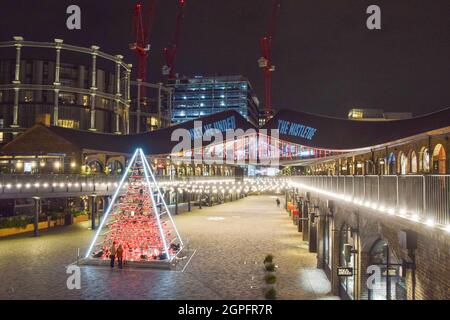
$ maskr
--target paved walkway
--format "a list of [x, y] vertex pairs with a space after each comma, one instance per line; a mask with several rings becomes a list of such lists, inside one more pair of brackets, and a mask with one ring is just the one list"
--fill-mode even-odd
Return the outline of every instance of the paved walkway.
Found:
[[87, 229], [88, 223], [54, 229], [44, 233], [38, 238], [23, 236], [0, 240], [0, 299], [187, 299], [263, 299], [264, 273], [262, 261], [267, 253], [275, 255], [275, 262], [278, 266], [278, 280], [277, 291], [280, 299], [322, 299], [334, 298], [329, 295], [330, 285], [323, 272], [315, 268], [316, 262], [315, 254], [309, 253], [299, 234], [284, 210], [276, 207], [274, 196], [253, 196], [234, 202], [196, 210], [190, 213], [184, 213], [174, 218], [183, 238], [189, 241], [190, 247], [197, 250], [184, 272], [149, 270], [111, 270], [99, 267], [82, 267], [82, 290], [68, 290], [66, 286], [66, 265], [74, 261], [78, 246], [84, 252], [90, 242], [93, 232]]

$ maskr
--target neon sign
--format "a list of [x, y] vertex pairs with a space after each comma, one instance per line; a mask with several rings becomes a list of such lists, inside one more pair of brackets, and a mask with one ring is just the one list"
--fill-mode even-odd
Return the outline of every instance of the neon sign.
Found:
[[299, 137], [309, 140], [312, 140], [314, 136], [317, 131], [317, 129], [301, 124], [284, 120], [278, 120], [278, 127], [280, 134], [284, 135], [288, 135], [292, 136]]
[[[194, 128], [190, 129], [189, 132], [192, 140], [193, 139], [200, 139], [203, 135], [203, 133], [210, 129], [215, 129], [220, 131], [221, 132], [225, 132], [228, 130], [235, 130], [236, 128], [236, 121], [235, 116], [231, 116], [224, 119], [218, 120], [214, 122], [205, 124], [203, 126], [201, 121], [195, 121], [194, 124]], [[196, 123], [201, 123], [198, 127]]]

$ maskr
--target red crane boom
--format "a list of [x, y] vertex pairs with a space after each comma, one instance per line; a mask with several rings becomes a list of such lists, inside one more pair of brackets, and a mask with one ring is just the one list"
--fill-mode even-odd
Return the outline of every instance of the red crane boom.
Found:
[[167, 63], [162, 67], [162, 74], [169, 77], [167, 79], [175, 79], [175, 60], [177, 53], [177, 49], [178, 49], [181, 30], [181, 26], [184, 16], [184, 7], [187, 0], [178, 0], [178, 11], [176, 20], [176, 24], [175, 31], [172, 42], [171, 47], [165, 47], [163, 51], [164, 56]]
[[281, 0], [273, 0], [272, 14], [269, 21], [267, 33], [260, 39], [261, 57], [258, 61], [258, 66], [262, 69], [264, 77], [264, 104], [265, 116], [266, 120], [270, 119], [273, 113], [272, 108], [271, 93], [272, 95], [272, 74], [275, 70], [275, 67], [272, 63], [271, 56], [272, 46], [272, 42], [275, 30], [278, 15], [281, 5]]
[[134, 8], [133, 25], [133, 34], [134, 42], [129, 44], [130, 49], [134, 51], [138, 58], [138, 71], [137, 78], [143, 80], [141, 81], [146, 81], [147, 77], [147, 65], [149, 54], [150, 49], [149, 38], [153, 24], [154, 20], [156, 4], [156, 0], [149, 0], [148, 14], [144, 18], [143, 11], [143, 5], [137, 2]]

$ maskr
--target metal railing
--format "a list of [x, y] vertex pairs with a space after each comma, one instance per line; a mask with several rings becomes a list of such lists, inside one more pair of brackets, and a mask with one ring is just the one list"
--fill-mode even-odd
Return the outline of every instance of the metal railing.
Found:
[[417, 215], [426, 220], [445, 225], [450, 225], [450, 175], [387, 175], [383, 176], [304, 176], [292, 177], [292, 181], [311, 187], [325, 191], [334, 193], [347, 199], [376, 208], [394, 212], [400, 214]]

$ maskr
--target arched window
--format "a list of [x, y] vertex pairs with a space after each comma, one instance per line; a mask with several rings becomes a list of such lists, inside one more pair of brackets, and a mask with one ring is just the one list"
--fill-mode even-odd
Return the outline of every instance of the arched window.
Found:
[[433, 154], [433, 170], [435, 173], [442, 174], [446, 174], [446, 153], [444, 148], [442, 144], [437, 144], [434, 149]]
[[429, 162], [429, 152], [427, 148], [423, 147], [420, 152], [419, 157], [419, 171], [423, 173], [425, 173], [429, 172], [430, 167]]
[[103, 173], [103, 167], [101, 163], [97, 160], [90, 160], [86, 165], [86, 169], [88, 174], [99, 174]]
[[110, 174], [115, 174], [119, 175], [121, 174], [123, 170], [123, 166], [121, 162], [117, 160], [113, 160], [108, 163], [108, 170]]
[[415, 151], [412, 151], [410, 154], [410, 162], [411, 160], [410, 167], [411, 168], [410, 172], [414, 174], [418, 172], [417, 165], [417, 156]]
[[369, 300], [407, 300], [405, 279], [403, 276], [402, 263], [395, 255], [384, 240], [377, 240], [371, 249], [369, 255], [369, 265], [371, 266], [372, 270], [373, 281], [371, 282], [372, 286], [369, 290]]

